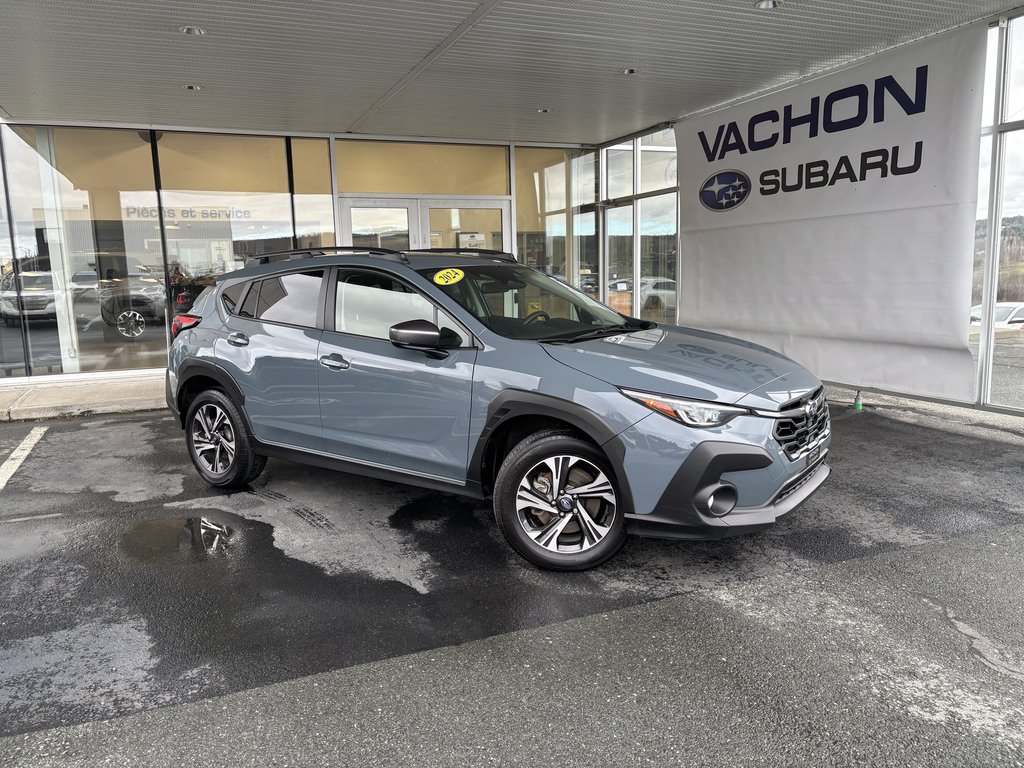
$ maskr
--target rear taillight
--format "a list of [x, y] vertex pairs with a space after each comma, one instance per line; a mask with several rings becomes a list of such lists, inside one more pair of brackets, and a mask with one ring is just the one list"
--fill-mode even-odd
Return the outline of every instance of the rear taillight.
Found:
[[185, 314], [175, 316], [172, 321], [171, 326], [171, 334], [172, 338], [176, 338], [179, 333], [184, 330], [195, 326], [200, 323], [201, 317]]

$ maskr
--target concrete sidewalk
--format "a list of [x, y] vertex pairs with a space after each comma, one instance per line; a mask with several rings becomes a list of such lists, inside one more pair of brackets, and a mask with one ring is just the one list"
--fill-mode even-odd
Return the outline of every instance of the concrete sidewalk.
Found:
[[150, 410], [165, 408], [164, 373], [133, 376], [106, 377], [99, 379], [84, 379], [80, 381], [44, 382], [35, 381], [18, 386], [0, 385], [0, 421], [13, 421], [55, 418], [95, 413], [111, 413]]

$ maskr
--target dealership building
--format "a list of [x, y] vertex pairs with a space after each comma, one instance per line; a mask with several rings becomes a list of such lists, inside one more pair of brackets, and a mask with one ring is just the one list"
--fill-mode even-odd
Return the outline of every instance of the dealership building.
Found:
[[172, 2], [143, 8], [102, 0], [41, 13], [35, 1], [9, 11], [0, 35], [8, 64], [0, 91], [0, 386], [158, 371], [166, 365], [170, 325], [217, 276], [243, 266], [249, 257], [292, 248], [339, 246], [502, 249], [622, 311], [649, 320], [709, 328], [775, 347], [836, 383], [1024, 413], [1024, 19], [1006, 2], [889, 3], [876, 7], [830, 2], [743, 2], [635, 3], [624, 21], [619, 2], [587, 4], [401, 0], [358, 9], [263, 2], [259, 14], [242, 6]]

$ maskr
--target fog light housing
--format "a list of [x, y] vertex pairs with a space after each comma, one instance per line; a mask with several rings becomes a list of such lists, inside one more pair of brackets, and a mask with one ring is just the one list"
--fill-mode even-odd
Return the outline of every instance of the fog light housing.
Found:
[[733, 484], [720, 482], [712, 484], [701, 489], [695, 494], [693, 502], [695, 507], [701, 514], [718, 518], [726, 516], [735, 508], [738, 501], [738, 493], [736, 488]]

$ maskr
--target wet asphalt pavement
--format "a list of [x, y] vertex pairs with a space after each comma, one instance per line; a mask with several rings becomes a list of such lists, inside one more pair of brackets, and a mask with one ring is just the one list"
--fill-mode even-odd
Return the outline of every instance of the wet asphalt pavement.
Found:
[[0, 737], [0, 765], [203, 765], [760, 764], [1024, 765], [1024, 419], [880, 399], [863, 413], [835, 404], [831, 479], [811, 501], [763, 534], [705, 544], [632, 539], [612, 562], [584, 574], [553, 574], [530, 567], [503, 544], [487, 507], [452, 497], [277, 461], [246, 493], [222, 494], [201, 483], [186, 459], [181, 430], [164, 413], [0, 425], [0, 462], [38, 425], [48, 430], [0, 495]]

